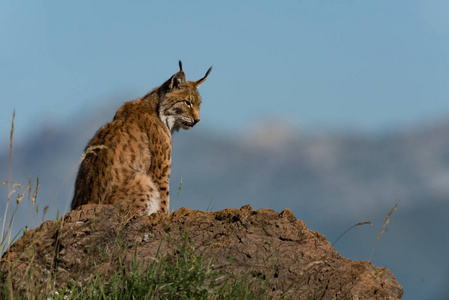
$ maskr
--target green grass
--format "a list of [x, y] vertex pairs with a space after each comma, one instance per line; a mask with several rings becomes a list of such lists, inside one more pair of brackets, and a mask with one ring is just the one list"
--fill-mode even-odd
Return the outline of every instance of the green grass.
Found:
[[203, 267], [202, 257], [196, 257], [194, 252], [189, 248], [190, 242], [180, 248], [180, 254], [172, 258], [159, 257], [145, 270], [140, 270], [136, 262], [133, 265], [131, 272], [126, 273], [124, 267], [111, 277], [108, 282], [102, 282], [98, 275], [91, 283], [83, 288], [79, 288], [73, 283], [66, 289], [60, 291], [57, 299], [63, 299], [63, 295], [70, 295], [69, 299], [226, 299], [246, 299], [255, 296], [248, 286], [235, 281], [231, 281], [224, 273], [212, 270], [210, 262]]
[[[155, 260], [145, 269], [141, 269], [137, 261], [137, 250], [131, 270], [127, 271], [125, 266], [120, 267], [107, 281], [103, 281], [97, 273], [87, 284], [81, 284], [71, 280], [66, 287], [47, 293], [39, 293], [39, 288], [35, 287], [26, 294], [11, 294], [7, 284], [0, 285], [0, 299], [56, 299], [167, 299], [263, 299], [268, 297], [269, 287], [265, 280], [259, 279], [251, 283], [243, 273], [237, 278], [226, 272], [214, 270], [212, 260], [204, 261], [202, 255], [198, 256], [186, 233], [181, 244], [176, 244], [178, 254], [171, 256], [157, 255]], [[0, 282], [5, 282], [5, 278], [0, 275]]]

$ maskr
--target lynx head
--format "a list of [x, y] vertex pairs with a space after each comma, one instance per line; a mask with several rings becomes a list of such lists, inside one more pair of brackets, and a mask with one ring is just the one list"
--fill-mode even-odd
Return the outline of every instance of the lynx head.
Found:
[[181, 128], [186, 130], [191, 128], [200, 121], [199, 113], [201, 102], [201, 98], [197, 90], [200, 85], [204, 82], [211, 71], [212, 67], [208, 69], [204, 77], [196, 81], [186, 81], [185, 74], [183, 70], [181, 60], [179, 62], [180, 71], [173, 75], [172, 77], [159, 87], [160, 100], [158, 112], [161, 120], [168, 128], [172, 132], [177, 131]]

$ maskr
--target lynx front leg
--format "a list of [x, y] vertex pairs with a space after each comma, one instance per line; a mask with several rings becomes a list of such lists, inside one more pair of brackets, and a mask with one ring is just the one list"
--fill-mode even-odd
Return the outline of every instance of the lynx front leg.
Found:
[[151, 163], [149, 171], [149, 176], [153, 179], [155, 184], [158, 188], [159, 193], [160, 197], [160, 206], [159, 210], [165, 213], [169, 213], [169, 182], [171, 163], [171, 141], [168, 139], [164, 141], [158, 141], [158, 143], [152, 143], [153, 148], [152, 151]]
[[160, 189], [160, 211], [167, 213], [169, 212], [169, 171], [170, 169], [168, 167], [168, 172], [165, 173], [167, 174], [163, 174], [161, 179], [159, 183]]

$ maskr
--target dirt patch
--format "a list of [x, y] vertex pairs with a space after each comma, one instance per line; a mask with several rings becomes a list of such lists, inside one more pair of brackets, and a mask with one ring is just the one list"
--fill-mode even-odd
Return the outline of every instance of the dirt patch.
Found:
[[188, 240], [195, 253], [202, 254], [205, 261], [213, 260], [213, 268], [228, 272], [236, 276], [245, 274], [252, 280], [263, 279], [270, 283], [271, 297], [276, 298], [283, 294], [296, 299], [401, 299], [403, 292], [402, 287], [388, 269], [376, 267], [367, 261], [355, 261], [342, 257], [320, 233], [308, 230], [303, 221], [297, 220], [289, 208], [279, 213], [268, 209], [254, 210], [248, 205], [239, 209], [227, 209], [215, 212], [203, 212], [182, 208], [167, 217], [161, 213], [129, 219], [121, 217], [114, 207], [102, 205], [86, 205], [65, 215], [62, 221], [47, 221], [37, 228], [28, 232], [9, 248], [0, 261], [0, 269], [6, 277], [10, 271], [14, 291], [29, 290], [31, 286], [44, 287], [51, 280], [55, 287], [63, 287], [71, 278], [82, 285], [98, 274], [106, 280], [122, 265], [130, 267], [135, 258], [143, 269], [160, 255], [176, 255], [180, 244]]

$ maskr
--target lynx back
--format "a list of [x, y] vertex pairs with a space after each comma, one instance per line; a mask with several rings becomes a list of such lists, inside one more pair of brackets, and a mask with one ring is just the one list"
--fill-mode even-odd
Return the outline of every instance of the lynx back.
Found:
[[186, 81], [185, 74], [179, 61], [180, 70], [160, 86], [151, 91], [143, 97], [126, 103], [117, 111], [113, 120], [98, 130], [85, 149], [76, 179], [74, 196], [71, 205], [72, 210], [87, 203], [98, 203], [114, 205], [120, 209], [133, 214], [144, 214], [149, 215], [157, 211], [169, 212], [169, 180], [171, 164], [171, 141], [172, 133], [181, 129], [190, 129], [200, 121], [199, 113], [201, 101], [197, 88], [205, 81], [212, 68], [207, 71], [204, 77], [195, 81]]

